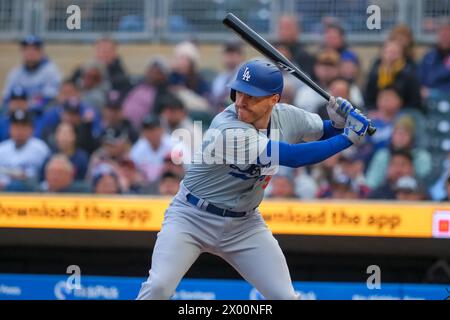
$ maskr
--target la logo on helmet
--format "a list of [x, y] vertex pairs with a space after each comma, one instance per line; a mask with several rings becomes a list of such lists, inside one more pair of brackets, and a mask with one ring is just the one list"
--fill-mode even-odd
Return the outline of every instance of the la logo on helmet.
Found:
[[250, 78], [250, 73], [248, 67], [246, 67], [246, 69], [244, 71], [242, 78], [243, 80], [248, 82]]

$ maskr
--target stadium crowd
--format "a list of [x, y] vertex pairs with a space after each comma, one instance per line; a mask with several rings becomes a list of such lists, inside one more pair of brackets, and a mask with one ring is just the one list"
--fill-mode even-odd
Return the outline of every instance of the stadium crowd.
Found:
[[[231, 103], [227, 84], [234, 76], [238, 67], [246, 58], [243, 43], [232, 41], [223, 45], [221, 71], [202, 69], [202, 58], [196, 43], [185, 41], [174, 46], [172, 57], [155, 56], [142, 68], [143, 75], [129, 75], [118, 52], [119, 44], [109, 37], [102, 37], [95, 44], [93, 57], [64, 78], [58, 67], [46, 53], [43, 39], [31, 34], [21, 41], [20, 47], [23, 63], [10, 71], [5, 81], [0, 119], [0, 192], [33, 192], [174, 195], [186, 169], [182, 163], [173, 161], [174, 157], [190, 157], [194, 148], [186, 140], [182, 146], [170, 135], [177, 129], [184, 129], [194, 136], [202, 133], [193, 120], [202, 120], [204, 132], [213, 117]], [[320, 85], [333, 95], [346, 98], [369, 115], [378, 130], [362, 147], [349, 149], [315, 166], [296, 169], [280, 168], [266, 190], [267, 197], [310, 199], [321, 198], [344, 199], [448, 200], [450, 189], [450, 146], [437, 142], [441, 153], [447, 156], [437, 166], [429, 135], [431, 114], [429, 100], [440, 98], [439, 112], [450, 119], [450, 23], [444, 23], [438, 27], [436, 43], [420, 58], [416, 57], [414, 35], [406, 25], [399, 25], [393, 28], [380, 48], [379, 55], [367, 74], [362, 74], [361, 57], [347, 45], [344, 29], [333, 22], [324, 26], [322, 43], [316, 52], [302, 44], [300, 28], [295, 17], [284, 16], [279, 18], [277, 48], [294, 61]], [[327, 118], [326, 103], [318, 94], [286, 73], [282, 102], [289, 103]], [[440, 124], [440, 133], [449, 137], [450, 124], [447, 120], [447, 126]]]

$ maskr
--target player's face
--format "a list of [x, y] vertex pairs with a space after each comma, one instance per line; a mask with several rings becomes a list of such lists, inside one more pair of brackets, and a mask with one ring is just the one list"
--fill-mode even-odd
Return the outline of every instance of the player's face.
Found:
[[249, 123], [254, 123], [259, 120], [265, 117], [270, 113], [273, 106], [277, 103], [279, 95], [274, 95], [262, 97], [258, 97], [250, 96], [246, 94], [236, 91], [236, 99], [235, 103], [236, 109], [238, 115], [238, 119], [244, 122]]

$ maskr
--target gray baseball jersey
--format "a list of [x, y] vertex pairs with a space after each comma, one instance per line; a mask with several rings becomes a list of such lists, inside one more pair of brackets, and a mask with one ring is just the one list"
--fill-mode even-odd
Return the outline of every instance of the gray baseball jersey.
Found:
[[[237, 211], [246, 211], [255, 209], [263, 199], [266, 182], [266, 175], [262, 172], [263, 166], [257, 164], [256, 160], [251, 157], [241, 158], [246, 154], [260, 155], [266, 151], [260, 146], [266, 146], [268, 139], [291, 143], [295, 143], [318, 140], [323, 134], [323, 122], [319, 116], [287, 104], [277, 104], [273, 109], [270, 122], [270, 131], [258, 131], [250, 124], [238, 120], [234, 104], [232, 104], [216, 117], [211, 124], [209, 130], [214, 130], [224, 140], [225, 150], [217, 155], [217, 160], [223, 160], [221, 164], [205, 164], [200, 157], [205, 155], [205, 149], [217, 140], [217, 136], [211, 137], [205, 133], [205, 142], [193, 159], [202, 161], [190, 165], [184, 179], [185, 186], [195, 195], [219, 207]], [[236, 160], [241, 160], [239, 165]], [[265, 172], [271, 172], [268, 168]]]
[[[262, 154], [269, 139], [293, 143], [316, 140], [322, 136], [323, 124], [319, 116], [287, 104], [277, 104], [273, 109], [270, 122], [270, 129], [266, 132], [259, 132], [251, 125], [238, 120], [234, 104], [216, 116], [204, 138], [202, 147], [196, 155], [194, 161], [205, 159], [203, 163], [191, 164], [177, 194], [166, 210], [162, 227], [158, 234], [152, 257], [152, 261], [148, 279], [143, 283], [137, 299], [169, 299], [186, 272], [204, 251], [221, 257], [233, 267], [267, 299], [298, 299], [293, 287], [286, 260], [277, 241], [265, 223], [257, 207], [263, 198], [264, 188], [268, 182], [266, 178], [271, 171], [264, 172], [264, 167], [257, 160]], [[188, 194], [192, 194], [217, 206], [235, 211], [248, 211], [247, 215], [240, 217], [219, 216], [204, 210], [203, 205], [193, 205], [187, 201]], [[210, 153], [218, 163], [210, 163]]]

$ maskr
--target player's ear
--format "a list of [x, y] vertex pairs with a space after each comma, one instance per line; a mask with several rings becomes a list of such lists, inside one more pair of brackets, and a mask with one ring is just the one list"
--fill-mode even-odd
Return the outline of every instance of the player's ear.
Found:
[[281, 97], [279, 94], [273, 94], [271, 97], [271, 101], [270, 101], [272, 106], [273, 106], [280, 101]]

